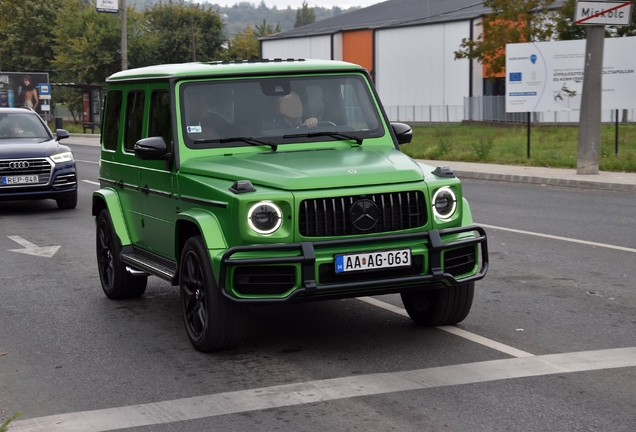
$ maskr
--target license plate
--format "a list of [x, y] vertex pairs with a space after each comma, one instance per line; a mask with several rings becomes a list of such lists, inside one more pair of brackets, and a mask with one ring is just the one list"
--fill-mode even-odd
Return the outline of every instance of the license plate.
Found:
[[19, 184], [23, 184], [38, 183], [39, 179], [38, 180], [38, 175], [28, 175], [26, 176], [18, 176], [2, 177], [2, 184], [8, 185]]
[[410, 249], [400, 249], [394, 250], [371, 252], [355, 254], [335, 255], [335, 269], [336, 273], [340, 273], [352, 271], [368, 270], [386, 268], [403, 267], [411, 265], [411, 253]]

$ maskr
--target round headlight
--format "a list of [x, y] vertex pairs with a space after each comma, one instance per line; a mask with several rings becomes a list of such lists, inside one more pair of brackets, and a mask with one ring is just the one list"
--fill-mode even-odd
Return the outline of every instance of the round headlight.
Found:
[[449, 219], [454, 213], [456, 209], [456, 196], [450, 187], [443, 187], [436, 191], [433, 197], [433, 211], [436, 216], [442, 219]]
[[254, 231], [260, 234], [270, 234], [276, 231], [280, 226], [282, 222], [282, 211], [274, 204], [272, 202], [262, 201], [251, 207], [248, 213], [248, 224]]

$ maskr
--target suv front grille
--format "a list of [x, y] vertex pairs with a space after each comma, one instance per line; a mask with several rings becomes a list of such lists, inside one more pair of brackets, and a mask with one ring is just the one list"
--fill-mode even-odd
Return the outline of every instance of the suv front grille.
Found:
[[[51, 163], [45, 158], [39, 158], [35, 159], [26, 159], [4, 160], [0, 160], [0, 177], [25, 176], [38, 175], [38, 182], [30, 184], [28, 186], [36, 184], [40, 185], [49, 183], [52, 167]], [[13, 185], [7, 185], [0, 183], [0, 187], [10, 187]], [[14, 185], [23, 187], [26, 185]]]
[[[382, 233], [420, 227], [427, 223], [427, 215], [424, 196], [421, 191], [400, 192], [304, 200], [300, 203], [299, 222], [299, 233], [305, 237], [342, 236], [359, 234]], [[363, 231], [356, 228], [351, 221], [350, 212], [352, 205], [362, 199], [373, 201], [379, 210], [379, 218], [377, 224], [369, 230]]]

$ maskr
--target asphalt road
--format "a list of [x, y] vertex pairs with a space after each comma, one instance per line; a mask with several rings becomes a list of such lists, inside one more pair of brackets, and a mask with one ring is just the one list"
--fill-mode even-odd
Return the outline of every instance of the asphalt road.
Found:
[[[54, 202], [0, 203], [0, 424], [16, 411], [24, 412], [9, 431], [86, 431], [109, 430], [160, 431], [324, 431], [634, 431], [636, 427], [636, 230], [633, 226], [635, 194], [467, 180], [463, 185], [476, 221], [488, 227], [491, 266], [488, 276], [478, 284], [473, 309], [466, 320], [454, 328], [420, 329], [405, 316], [398, 295], [290, 306], [274, 306], [251, 309], [249, 339], [239, 350], [205, 355], [191, 348], [181, 320], [178, 289], [152, 277], [145, 295], [136, 300], [110, 301], [102, 293], [95, 263], [94, 222], [90, 214], [90, 198], [98, 180], [98, 147], [73, 145], [81, 179], [78, 209], [60, 212]], [[22, 254], [16, 236], [40, 247], [60, 246], [51, 257]]]

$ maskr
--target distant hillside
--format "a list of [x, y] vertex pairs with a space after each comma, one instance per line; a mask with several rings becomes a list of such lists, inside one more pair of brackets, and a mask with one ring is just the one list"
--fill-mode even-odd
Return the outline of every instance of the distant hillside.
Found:
[[[237, 32], [245, 29], [248, 24], [253, 27], [258, 24], [262, 24], [263, 18], [274, 27], [279, 23], [283, 31], [293, 29], [296, 18], [296, 14], [297, 10], [290, 7], [279, 10], [276, 6], [268, 7], [265, 1], [261, 1], [260, 4], [256, 4], [248, 2], [240, 2], [236, 3], [232, 6], [221, 6], [217, 3], [208, 2], [204, 0], [197, 2], [190, 0], [189, 3], [198, 3], [211, 8], [220, 12], [226, 23], [225, 32], [228, 37], [233, 37]], [[353, 7], [345, 9], [335, 6], [331, 8], [313, 7], [317, 21], [351, 11], [360, 7]], [[146, 7], [160, 2], [160, 0], [127, 0], [127, 5], [135, 5], [136, 10], [142, 10]], [[163, 3], [167, 3], [167, 0], [163, 0]], [[176, 3], [180, 0], [172, 0]]]

